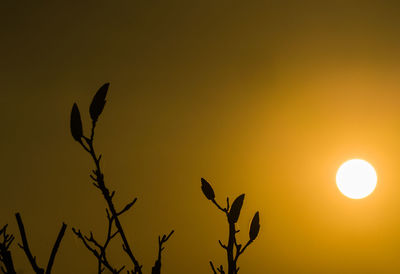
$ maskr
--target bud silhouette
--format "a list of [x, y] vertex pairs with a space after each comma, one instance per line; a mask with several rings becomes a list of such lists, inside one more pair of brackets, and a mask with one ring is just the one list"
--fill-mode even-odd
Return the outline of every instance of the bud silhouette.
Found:
[[259, 218], [259, 212], [256, 212], [256, 213], [253, 218], [251, 224], [250, 228], [249, 235], [251, 241], [254, 241], [258, 235], [260, 229]]
[[78, 107], [76, 103], [75, 102], [72, 108], [70, 122], [71, 133], [73, 137], [76, 141], [80, 142], [83, 135], [82, 123], [80, 113]]
[[204, 194], [208, 200], [214, 200], [215, 196], [215, 194], [211, 186], [205, 179], [201, 178], [201, 182], [202, 184], [201, 188]]
[[228, 219], [230, 223], [235, 223], [238, 221], [243, 203], [245, 195], [244, 193], [236, 198], [232, 204], [231, 208], [228, 215]]
[[102, 112], [106, 102], [105, 100], [107, 93], [109, 85], [109, 83], [107, 83], [100, 87], [100, 88], [94, 96], [89, 109], [90, 115], [94, 123], [95, 122], [96, 122], [99, 116]]

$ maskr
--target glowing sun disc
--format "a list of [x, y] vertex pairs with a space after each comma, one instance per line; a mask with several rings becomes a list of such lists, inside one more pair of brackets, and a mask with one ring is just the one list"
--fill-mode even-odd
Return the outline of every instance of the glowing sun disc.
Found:
[[366, 197], [371, 194], [374, 190], [376, 186], [377, 182], [377, 176], [376, 172], [374, 168], [371, 164], [364, 160], [358, 159], [353, 159], [345, 162], [340, 166], [337, 172], [336, 177], [336, 183], [341, 193], [347, 197], [354, 199], [361, 199]]

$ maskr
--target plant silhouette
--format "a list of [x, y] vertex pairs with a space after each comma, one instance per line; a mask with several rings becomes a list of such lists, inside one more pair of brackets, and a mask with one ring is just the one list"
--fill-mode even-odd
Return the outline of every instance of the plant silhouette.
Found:
[[[24, 251], [34, 272], [38, 274], [49, 274], [51, 273], [55, 258], [62, 240], [64, 236], [67, 226], [65, 223], [63, 223], [59, 232], [56, 240], [53, 246], [46, 268], [41, 267], [37, 264], [36, 257], [32, 253], [30, 249], [25, 231], [25, 228], [19, 212], [15, 214], [20, 233], [22, 244], [18, 244], [20, 248]], [[4, 263], [9, 272], [4, 273], [16, 273], [12, 271], [12, 261], [11, 254], [9, 250], [7, 255], [7, 250], [11, 244], [14, 238], [12, 235], [7, 235], [5, 226], [2, 231], [4, 239], [3, 244], [5, 255], [1, 255], [3, 263]], [[3, 260], [5, 257], [7, 265]]]
[[8, 274], [12, 274], [16, 273], [14, 266], [13, 261], [10, 250], [9, 249], [15, 237], [11, 234], [7, 234], [7, 224], [0, 229], [0, 237], [2, 237], [1, 241], [0, 242], [0, 262], [3, 264], [0, 268], [2, 272]]
[[[115, 191], [111, 191], [106, 184], [101, 167], [101, 161], [102, 155], [97, 153], [94, 146], [95, 129], [99, 118], [102, 113], [106, 103], [106, 97], [110, 85], [106, 82], [96, 93], [90, 105], [89, 110], [91, 121], [91, 127], [89, 137], [84, 135], [80, 111], [76, 103], [73, 104], [70, 119], [70, 127], [72, 136], [90, 156], [95, 166], [90, 175], [93, 184], [101, 193], [106, 203], [107, 232], [103, 241], [98, 240], [91, 231], [86, 236], [78, 228], [72, 228], [73, 232], [83, 244], [97, 259], [97, 273], [101, 273], [107, 269], [112, 273], [121, 273], [124, 269], [129, 274], [142, 274], [143, 270], [129, 243], [124, 229], [119, 217], [130, 210], [136, 202], [137, 198], [133, 199], [121, 209], [117, 209], [114, 202]], [[221, 247], [226, 251], [227, 261], [227, 274], [237, 274], [239, 270], [237, 263], [239, 258], [258, 236], [260, 228], [259, 212], [255, 213], [250, 226], [249, 239], [245, 245], [239, 244], [235, 236], [239, 231], [236, 226], [239, 219], [244, 200], [245, 194], [239, 195], [230, 206], [229, 198], [226, 199], [226, 207], [222, 207], [215, 199], [215, 194], [213, 188], [205, 179], [201, 178], [201, 189], [206, 198], [212, 202], [226, 217], [229, 229], [227, 245], [218, 240]], [[50, 274], [60, 245], [66, 231], [67, 225], [63, 223], [53, 246], [46, 268], [39, 266], [29, 246], [23, 222], [20, 213], [15, 213], [22, 243], [18, 245], [24, 252], [35, 274]], [[0, 269], [2, 273], [12, 274], [16, 273], [10, 249], [15, 237], [7, 232], [8, 225], [4, 225], [0, 230]], [[115, 267], [109, 260], [107, 250], [112, 240], [119, 237], [122, 242], [122, 249], [128, 256], [132, 264], [132, 269], [125, 266]], [[162, 265], [162, 252], [165, 248], [164, 244], [170, 239], [174, 232], [173, 230], [169, 233], [158, 237], [158, 251], [156, 259], [151, 271], [152, 274], [160, 274]], [[216, 268], [211, 260], [210, 265], [214, 274], [226, 274], [223, 264]]]
[[[220, 240], [218, 241], [221, 247], [226, 251], [227, 259], [228, 270], [228, 274], [236, 274], [239, 270], [237, 263], [239, 258], [244, 252], [250, 244], [252, 244], [257, 237], [260, 229], [259, 216], [259, 212], [256, 212], [253, 218], [250, 226], [249, 235], [249, 239], [245, 245], [243, 246], [239, 244], [236, 238], [236, 234], [240, 231], [236, 229], [236, 224], [238, 221], [243, 204], [245, 196], [245, 194], [242, 194], [235, 199], [230, 207], [229, 198], [226, 199], [227, 205], [225, 208], [221, 207], [215, 199], [215, 194], [213, 189], [209, 183], [203, 178], [201, 178], [201, 187], [202, 191], [206, 198], [212, 202], [216, 207], [226, 215], [229, 228], [228, 243], [224, 245]], [[216, 268], [211, 260], [209, 263], [214, 274], [217, 274], [217, 271], [222, 274], [226, 274], [222, 264]]]
[[[109, 88], [109, 83], [105, 83], [96, 93], [90, 105], [89, 110], [90, 116], [92, 121], [90, 134], [87, 138], [83, 133], [83, 129], [80, 112], [76, 102], [72, 107], [70, 123], [71, 131], [72, 136], [90, 156], [94, 162], [95, 168], [90, 176], [93, 181], [93, 185], [100, 191], [107, 205], [106, 212], [108, 226], [106, 240], [102, 243], [95, 238], [92, 232], [87, 236], [83, 235], [79, 229], [73, 228], [74, 234], [81, 240], [84, 245], [97, 259], [98, 263], [97, 267], [98, 273], [102, 273], [106, 268], [113, 273], [119, 273], [126, 268], [124, 266], [117, 268], [111, 265], [108, 259], [106, 251], [109, 244], [118, 234], [122, 241], [122, 249], [128, 256], [133, 265], [133, 269], [126, 271], [129, 273], [142, 274], [142, 266], [134, 254], [119, 218], [123, 214], [127, 212], [136, 203], [137, 199], [136, 197], [121, 210], [116, 210], [113, 200], [116, 191], [110, 191], [106, 185], [100, 163], [101, 159], [101, 154], [97, 154], [94, 147], [94, 140], [96, 124], [105, 106], [107, 93]], [[163, 244], [170, 239], [175, 230], [172, 230], [168, 235], [164, 235], [158, 239], [158, 255], [152, 270], [152, 274], [159, 274], [161, 271], [161, 254], [164, 249]]]

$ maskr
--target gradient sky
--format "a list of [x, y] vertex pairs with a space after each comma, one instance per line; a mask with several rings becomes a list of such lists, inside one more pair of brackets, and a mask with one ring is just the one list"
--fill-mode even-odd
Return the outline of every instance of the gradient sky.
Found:
[[[335, 274], [400, 273], [400, 118], [400, 5], [395, 1], [239, 1], [235, 0], [169, 1], [5, 1], [0, 2], [1, 158], [0, 225], [7, 223], [20, 243], [14, 212], [21, 212], [30, 241], [31, 248], [41, 264], [45, 264], [62, 221], [70, 225], [55, 261], [54, 273], [96, 273], [96, 260], [73, 235], [70, 228], [77, 227], [101, 236], [105, 229], [104, 200], [88, 179], [93, 164], [69, 133], [69, 115], [73, 102], [78, 103], [88, 130], [88, 107], [95, 92], [104, 82], [111, 82], [107, 104], [98, 125], [96, 146], [103, 155], [103, 168], [109, 188], [117, 190], [116, 201], [121, 206], [134, 197], [139, 199], [133, 210], [122, 218], [133, 250], [147, 273], [156, 258], [157, 236], [175, 228], [176, 232], [167, 244], [163, 262], [163, 273], [210, 273], [208, 262], [223, 263], [226, 257], [216, 240], [226, 240], [227, 227], [223, 216], [202, 196], [199, 178], [205, 177], [213, 186], [219, 201], [247, 193], [239, 224], [242, 231], [240, 239], [246, 240], [249, 223], [254, 213], [260, 211], [261, 231], [258, 239], [240, 259], [242, 273], [314, 273]], [[351, 158], [362, 158], [374, 165], [378, 174], [378, 186], [372, 195], [362, 200], [349, 200], [336, 189], [335, 174], [340, 164]], [[15, 243], [12, 249], [18, 270], [31, 274], [27, 259]], [[113, 245], [112, 261], [119, 265], [127, 261], [118, 244]]]

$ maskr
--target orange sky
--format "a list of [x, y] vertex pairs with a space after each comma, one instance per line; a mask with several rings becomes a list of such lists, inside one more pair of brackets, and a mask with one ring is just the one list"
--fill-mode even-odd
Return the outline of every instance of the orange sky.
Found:
[[[34, 1], [7, 1], [0, 4], [1, 56], [1, 173], [0, 225], [9, 223], [10, 229], [20, 241], [14, 215], [18, 210], [23, 217], [33, 251], [44, 265], [62, 221], [69, 225], [54, 266], [54, 273], [96, 273], [96, 261], [69, 230], [72, 226], [101, 235], [105, 229], [104, 202], [88, 178], [92, 163], [69, 134], [69, 114], [74, 101], [80, 106], [87, 130], [89, 121], [87, 109], [96, 90], [105, 82], [111, 82], [107, 105], [98, 125], [96, 145], [103, 156], [103, 167], [109, 187], [117, 190], [116, 199], [121, 206], [135, 196], [139, 199], [133, 210], [122, 218], [134, 250], [147, 273], [156, 257], [157, 236], [175, 228], [176, 233], [167, 244], [163, 262], [163, 273], [210, 273], [208, 260], [223, 264], [225, 256], [217, 241], [226, 238], [226, 225], [222, 215], [202, 196], [199, 178], [204, 177], [211, 183], [220, 201], [247, 193], [239, 224], [245, 241], [252, 214], [260, 210], [261, 228], [259, 237], [241, 258], [239, 264], [243, 273], [302, 273], [306, 274], [373, 273], [400, 273], [400, 155], [400, 32], [399, 5], [394, 1], [99, 1], [38, 3]], [[340, 164], [351, 158], [362, 158], [374, 165], [378, 174], [378, 186], [373, 194], [362, 200], [351, 200], [340, 194], [335, 185], [335, 173]], [[30, 273], [29, 265], [21, 250], [14, 244], [12, 249], [18, 270]], [[128, 262], [119, 252], [120, 245], [115, 243], [111, 260], [120, 264]]]

